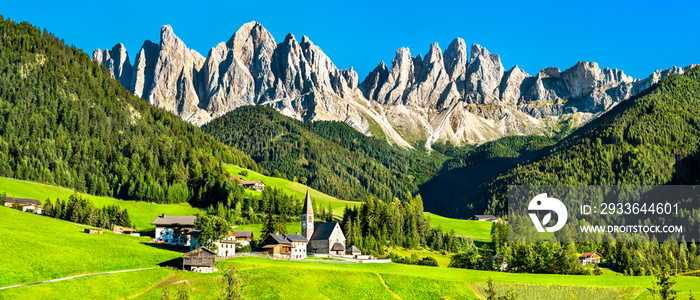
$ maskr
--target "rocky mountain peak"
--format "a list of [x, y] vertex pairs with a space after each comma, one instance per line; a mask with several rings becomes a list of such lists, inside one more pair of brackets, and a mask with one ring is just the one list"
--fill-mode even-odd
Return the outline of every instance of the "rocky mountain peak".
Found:
[[444, 55], [445, 67], [446, 71], [450, 77], [451, 81], [457, 81], [459, 82], [464, 81], [466, 74], [466, 68], [468, 61], [468, 55], [465, 41], [461, 38], [455, 38], [450, 44], [446, 50]]
[[110, 72], [113, 77], [121, 82], [124, 87], [130, 87], [132, 84], [132, 73], [133, 71], [127, 51], [125, 47], [122, 43], [118, 43], [110, 50], [105, 49], [104, 51], [97, 49], [92, 53], [92, 60], [103, 64]]

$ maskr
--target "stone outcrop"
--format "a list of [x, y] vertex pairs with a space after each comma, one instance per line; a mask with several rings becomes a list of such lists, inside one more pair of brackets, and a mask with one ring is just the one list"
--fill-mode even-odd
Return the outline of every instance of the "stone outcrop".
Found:
[[443, 53], [437, 43], [431, 44], [426, 55], [413, 56], [408, 48], [399, 48], [389, 68], [383, 61], [361, 81], [353, 69], [339, 70], [327, 55], [305, 35], [298, 41], [291, 33], [279, 44], [259, 22], [249, 22], [238, 29], [229, 40], [216, 45], [205, 57], [190, 49], [175, 34], [169, 25], [162, 26], [159, 44], [145, 40], [132, 66], [123, 44], [117, 44], [110, 50], [94, 50], [92, 59], [102, 64], [131, 92], [157, 106], [168, 110], [199, 126], [242, 105], [269, 105], [286, 115], [303, 121], [322, 120], [341, 120], [370, 136], [370, 124], [391, 142], [409, 148], [411, 141], [424, 141], [427, 147], [436, 142], [449, 141], [455, 144], [484, 142], [509, 135], [524, 134], [551, 134], [562, 121], [577, 127], [649, 87], [670, 74], [683, 73], [687, 68], [674, 68], [655, 72], [644, 80], [633, 79], [619, 70], [601, 69], [595, 62], [580, 62], [568, 69], [546, 68], [532, 76], [516, 66], [506, 71], [498, 55], [477, 44], [472, 45], [468, 53], [466, 42], [460, 38], [454, 39]]

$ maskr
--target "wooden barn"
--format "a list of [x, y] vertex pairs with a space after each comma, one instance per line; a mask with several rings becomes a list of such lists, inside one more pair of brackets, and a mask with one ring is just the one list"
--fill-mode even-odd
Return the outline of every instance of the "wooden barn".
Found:
[[215, 267], [215, 257], [216, 253], [208, 248], [202, 247], [195, 250], [188, 252], [183, 255], [183, 270], [193, 271], [203, 273], [212, 273], [217, 271]]
[[103, 234], [103, 230], [99, 229], [95, 229], [88, 228], [84, 229], [84, 232], [90, 234]]

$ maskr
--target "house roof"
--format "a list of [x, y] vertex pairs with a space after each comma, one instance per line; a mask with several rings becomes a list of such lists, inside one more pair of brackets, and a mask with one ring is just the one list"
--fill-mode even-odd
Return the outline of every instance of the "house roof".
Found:
[[593, 257], [591, 256], [596, 255], [600, 257], [601, 255], [599, 253], [595, 252], [585, 252], [587, 253], [583, 253], [579, 258], [584, 258]]
[[136, 232], [137, 230], [133, 228], [123, 227], [125, 226], [114, 225], [113, 227], [113, 231], [122, 232]]
[[201, 231], [199, 230], [193, 230], [189, 231], [186, 235], [188, 235], [194, 237], [198, 237], [201, 233]]
[[5, 197], [5, 202], [9, 202], [11, 203], [16, 202], [20, 204], [30, 204], [39, 206], [42, 205], [41, 201], [33, 199], [17, 198], [9, 197]]
[[194, 226], [195, 221], [197, 216], [168, 215], [164, 215], [164, 214], [157, 217], [151, 224], [158, 226]]
[[193, 250], [182, 255], [185, 256], [189, 256], [195, 253], [203, 251], [207, 252], [213, 255], [217, 254], [213, 251], [205, 247], [200, 247], [200, 248]]
[[340, 243], [335, 243], [331, 248], [330, 250], [333, 251], [345, 251], [345, 247]]
[[291, 242], [286, 239], [283, 235], [276, 234], [272, 233], [274, 234], [269, 234], [267, 238], [264, 240], [265, 244], [269, 245], [278, 244], [291, 244]]
[[285, 234], [283, 235], [288, 241], [293, 242], [308, 242], [308, 240], [304, 237], [300, 235], [296, 234]]
[[362, 252], [355, 246], [353, 245], [349, 247], [348, 247], [346, 251], [348, 253]]
[[497, 220], [498, 218], [493, 215], [474, 215], [473, 219], [488, 221], [493, 220]]
[[234, 232], [236, 236], [241, 237], [248, 238], [252, 238], [253, 236], [253, 231], [245, 230], [235, 230], [232, 232]]
[[306, 196], [303, 207], [302, 214], [305, 215], [313, 215], [313, 207], [309, 191], [307, 188]]
[[336, 222], [330, 222], [326, 223], [322, 223], [316, 224], [314, 226], [315, 228], [312, 237], [308, 240], [324, 240], [329, 239], [335, 227], [338, 223]]
[[255, 180], [253, 181], [241, 181], [241, 184], [244, 185], [253, 185], [257, 183], [265, 184], [260, 180]]

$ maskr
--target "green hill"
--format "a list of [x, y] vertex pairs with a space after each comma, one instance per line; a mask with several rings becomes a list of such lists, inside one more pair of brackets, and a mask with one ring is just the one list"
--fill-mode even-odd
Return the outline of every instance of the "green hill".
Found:
[[[80, 274], [138, 268], [155, 267], [160, 263], [179, 257], [183, 254], [146, 244], [151, 238], [116, 234], [106, 231], [101, 235], [87, 234], [82, 231], [87, 227], [69, 222], [12, 209], [0, 206], [0, 230], [3, 234], [0, 244], [4, 254], [0, 258], [0, 287], [28, 283]], [[4, 291], [0, 291], [0, 298], [4, 298]]]
[[202, 127], [203, 131], [214, 136], [217, 140], [245, 151], [264, 168], [273, 172], [276, 177], [296, 178], [300, 180], [305, 177], [309, 186], [317, 190], [341, 199], [357, 201], [363, 201], [373, 195], [381, 199], [390, 199], [419, 191], [417, 185], [429, 179], [442, 161], [439, 156], [431, 157], [415, 151], [411, 152], [391, 145], [381, 140], [365, 136], [343, 122], [310, 122], [304, 123], [284, 116], [270, 107], [258, 106], [243, 106], [216, 119]]
[[[308, 190], [313, 200], [320, 206], [327, 208], [329, 203], [335, 215], [342, 216], [343, 211], [346, 206], [354, 207], [360, 204], [360, 202], [352, 201], [347, 201], [341, 200], [318, 191], [303, 184], [297, 182], [293, 182], [286, 179], [276, 177], [266, 176], [254, 171], [233, 165], [225, 165], [232, 177], [240, 177], [245, 180], [260, 180], [264, 182], [267, 187], [273, 187], [282, 189], [285, 194], [293, 196], [300, 201], [305, 200], [306, 191]], [[246, 190], [246, 193], [259, 196], [261, 192], [250, 190]]]
[[85, 193], [166, 203], [191, 201], [204, 206], [218, 198], [217, 182], [225, 180], [225, 170], [221, 167], [220, 162], [232, 163], [256, 169], [255, 162], [239, 150], [222, 144], [172, 113], [157, 108], [123, 88], [118, 80], [113, 79], [107, 69], [91, 60], [83, 51], [67, 45], [60, 39], [27, 23], [17, 23], [0, 17], [0, 129], [0, 175], [72, 188]]
[[[117, 205], [127, 210], [132, 221], [138, 230], [147, 230], [155, 228], [151, 224], [160, 214], [177, 215], [194, 215], [203, 211], [193, 207], [189, 203], [169, 204], [158, 204], [140, 201], [119, 200], [109, 197], [89, 195], [81, 193], [81, 195], [89, 199], [97, 206]], [[64, 188], [31, 182], [17, 180], [9, 178], [0, 177], [0, 193], [6, 193], [6, 197], [14, 197], [36, 199], [43, 202], [49, 197], [53, 202], [58, 198], [65, 201], [75, 192]]]
[[[694, 67], [682, 75], [669, 76], [642, 94], [621, 103], [605, 114], [577, 130], [554, 146], [543, 156], [530, 162], [503, 172], [484, 184], [482, 188], [489, 195], [495, 195], [493, 210], [503, 212], [507, 185], [643, 185], [700, 184], [700, 67]], [[700, 222], [700, 215], [696, 217], [694, 224]]]
[[443, 231], [448, 232], [452, 229], [457, 236], [462, 236], [469, 237], [476, 241], [489, 242], [491, 241], [491, 235], [490, 235], [492, 223], [490, 222], [467, 220], [453, 219], [426, 212], [424, 215], [430, 218], [433, 227], [442, 227]]

